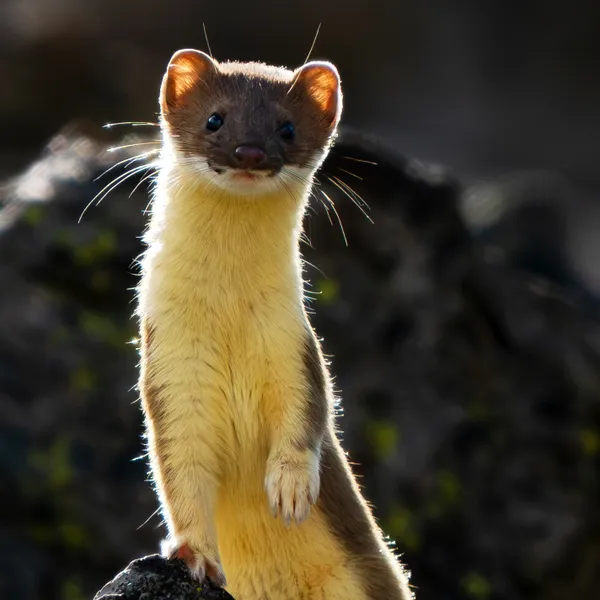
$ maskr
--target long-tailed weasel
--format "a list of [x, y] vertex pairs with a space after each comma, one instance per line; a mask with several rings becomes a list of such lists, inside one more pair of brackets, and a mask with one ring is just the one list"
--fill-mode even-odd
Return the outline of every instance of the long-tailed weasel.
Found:
[[239, 600], [365, 600], [369, 599], [408, 600], [411, 596], [405, 572], [388, 547], [360, 493], [334, 429], [332, 386], [325, 362], [305, 310], [299, 238], [313, 178], [334, 137], [343, 106], [339, 74], [331, 63], [311, 62], [294, 71], [255, 63], [219, 63], [200, 51], [182, 50], [173, 55], [162, 83], [160, 99], [163, 146], [139, 290], [142, 354], [140, 384], [153, 475], [169, 534], [167, 556], [183, 558], [200, 580], [207, 575]]

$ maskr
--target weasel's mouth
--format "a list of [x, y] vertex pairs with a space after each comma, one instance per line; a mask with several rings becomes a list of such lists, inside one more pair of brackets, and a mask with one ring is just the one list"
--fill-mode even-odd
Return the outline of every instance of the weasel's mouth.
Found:
[[232, 171], [231, 176], [235, 179], [241, 181], [253, 181], [258, 179], [264, 177], [264, 175], [259, 175], [253, 172], [245, 171]]
[[232, 178], [233, 180], [241, 182], [250, 182], [259, 181], [273, 177], [277, 174], [278, 169], [266, 169], [256, 170], [234, 169], [209, 165], [214, 172], [219, 175], [225, 175]]
[[281, 169], [269, 165], [270, 168], [253, 169], [237, 168], [227, 165], [216, 165], [208, 163], [208, 166], [214, 174], [212, 178], [212, 183], [234, 195], [243, 195], [256, 196], [262, 194], [270, 194], [279, 190], [278, 177]]

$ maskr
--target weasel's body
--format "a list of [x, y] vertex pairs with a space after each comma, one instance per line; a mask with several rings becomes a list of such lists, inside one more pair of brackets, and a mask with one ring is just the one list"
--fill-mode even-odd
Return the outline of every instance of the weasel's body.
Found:
[[[161, 94], [166, 148], [157, 184], [140, 291], [139, 312], [142, 330], [142, 365], [140, 386], [146, 419], [152, 468], [169, 532], [170, 555], [183, 558], [198, 576], [207, 575], [227, 588], [236, 600], [366, 600], [370, 598], [408, 599], [410, 594], [404, 573], [385, 543], [355, 483], [334, 432], [331, 385], [321, 352], [304, 310], [302, 268], [298, 245], [302, 219], [313, 173], [324, 156], [339, 117], [341, 101], [336, 70], [326, 63], [310, 63], [295, 73], [258, 65], [217, 65], [204, 54], [185, 51], [174, 55]], [[303, 119], [322, 120], [296, 149], [264, 134], [265, 123], [278, 109], [301, 124]], [[211, 128], [229, 117], [233, 125], [219, 137], [203, 133], [207, 150], [194, 148], [194, 114], [204, 111], [200, 121], [212, 120]], [[241, 102], [254, 102], [253, 113], [236, 124], [226, 86], [232, 85]], [[217, 99], [214, 103], [209, 92], [214, 86]], [[229, 146], [237, 157], [230, 162]]]

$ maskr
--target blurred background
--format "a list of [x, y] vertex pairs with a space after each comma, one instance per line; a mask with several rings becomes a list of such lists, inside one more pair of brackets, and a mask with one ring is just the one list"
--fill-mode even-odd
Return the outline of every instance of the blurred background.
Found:
[[[204, 21], [215, 57], [297, 66], [304, 61], [319, 23], [323, 25], [312, 56], [336, 62], [345, 87], [345, 123], [382, 139], [366, 148], [349, 134], [324, 168], [355, 188], [371, 206], [372, 225], [342, 193], [334, 193], [349, 245], [318, 204], [306, 223], [313, 248], [305, 247], [313, 289], [314, 324], [324, 339], [344, 402], [344, 440], [383, 529], [393, 538], [411, 570], [418, 600], [592, 599], [600, 597], [600, 266], [600, 3], [545, 1], [342, 0], [290, 2], [91, 0], [0, 0], [0, 598], [10, 600], [81, 600], [89, 597], [133, 558], [155, 551], [162, 533], [143, 458], [141, 416], [136, 395], [136, 325], [131, 315], [146, 196], [145, 185], [128, 197], [139, 177], [123, 185], [76, 223], [84, 207], [111, 177], [93, 182], [110, 165], [153, 144], [107, 154], [108, 145], [156, 140], [156, 129], [100, 129], [105, 122], [156, 119], [158, 84], [172, 52], [185, 46], [206, 49], [202, 27]], [[377, 163], [343, 163], [352, 153]]]

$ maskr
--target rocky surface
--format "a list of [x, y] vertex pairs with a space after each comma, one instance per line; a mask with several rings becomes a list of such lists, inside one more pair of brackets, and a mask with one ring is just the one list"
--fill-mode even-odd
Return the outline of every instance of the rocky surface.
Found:
[[[330, 354], [346, 413], [341, 417], [345, 442], [384, 529], [393, 536], [411, 569], [419, 600], [592, 599], [600, 586], [600, 523], [598, 519], [600, 435], [600, 329], [593, 303], [584, 303], [576, 290], [535, 261], [524, 264], [496, 220], [477, 230], [458, 184], [438, 169], [421, 166], [349, 131], [341, 139], [320, 177], [323, 190], [334, 199], [348, 242], [346, 246], [335, 214], [315, 200], [305, 228], [312, 247], [305, 246], [315, 314], [312, 319]], [[18, 600], [78, 600], [90, 597], [135, 557], [154, 552], [162, 532], [142, 458], [141, 420], [134, 387], [136, 377], [135, 322], [131, 319], [135, 266], [147, 199], [142, 189], [129, 198], [136, 179], [119, 188], [77, 222], [85, 205], [109, 179], [92, 180], [125, 154], [105, 154], [106, 138], [80, 127], [55, 136], [41, 157], [18, 177], [6, 182], [0, 193], [0, 478], [0, 554], [0, 597]], [[328, 178], [339, 177], [365, 198], [373, 224]]]
[[107, 584], [94, 596], [94, 600], [233, 600], [231, 596], [223, 590], [212, 585], [209, 579], [200, 584], [191, 579], [189, 572], [182, 561], [168, 561], [158, 555], [151, 555], [134, 561], [123, 571]]

